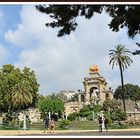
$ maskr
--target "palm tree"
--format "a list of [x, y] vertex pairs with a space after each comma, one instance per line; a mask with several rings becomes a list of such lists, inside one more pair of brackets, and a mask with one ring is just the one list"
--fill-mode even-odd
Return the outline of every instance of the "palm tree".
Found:
[[114, 66], [114, 65], [119, 66], [121, 78], [122, 90], [122, 96], [123, 104], [124, 112], [126, 112], [125, 103], [124, 88], [123, 73], [124, 69], [127, 69], [133, 61], [132, 60], [130, 57], [131, 53], [128, 49], [124, 48], [126, 47], [124, 46], [120, 44], [121, 45], [117, 45], [115, 48], [115, 50], [110, 50], [109, 57], [110, 59], [109, 64], [112, 64], [112, 70]]
[[16, 85], [15, 86], [12, 91], [12, 101], [13, 107], [22, 107], [20, 106], [24, 107], [22, 106], [27, 106], [32, 103], [33, 99], [32, 93], [31, 89], [32, 90], [26, 83], [27, 82], [22, 82], [24, 81], [21, 82]]

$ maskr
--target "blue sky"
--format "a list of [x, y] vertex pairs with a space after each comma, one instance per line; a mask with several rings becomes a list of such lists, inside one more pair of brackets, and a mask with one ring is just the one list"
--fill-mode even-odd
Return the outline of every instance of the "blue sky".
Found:
[[2, 15], [1, 19], [2, 18], [0, 21], [0, 41], [3, 46], [7, 49], [9, 53], [5, 62], [6, 63], [10, 63], [15, 64], [13, 63], [17, 60], [16, 56], [17, 58], [17, 55], [12, 55], [15, 54], [19, 53], [20, 49], [19, 48], [15, 49], [13, 49], [13, 45], [5, 40], [5, 35], [4, 37], [5, 32], [9, 29], [15, 30], [16, 28], [16, 24], [19, 23], [21, 18], [20, 17], [20, 12], [22, 8], [22, 5], [0, 5], [0, 10]]
[[[25, 4], [27, 5], [0, 5], [0, 66], [4, 65], [9, 63], [21, 68], [25, 66], [30, 68], [35, 71], [40, 87], [39, 92], [44, 95], [48, 94], [52, 92], [58, 92], [65, 89], [72, 90], [84, 89], [83, 84], [84, 77], [88, 76], [88, 70], [91, 65], [99, 65], [100, 70], [100, 74], [106, 78], [108, 85], [114, 89], [120, 84], [119, 69], [117, 68], [112, 69], [108, 64], [109, 60], [108, 54], [110, 49], [114, 49], [115, 45], [122, 44], [132, 51], [138, 48], [137, 47], [134, 42], [140, 42], [140, 41], [137, 35], [134, 40], [128, 38], [126, 29], [120, 30], [122, 31], [116, 33], [111, 31], [108, 26], [110, 19], [105, 13], [100, 15], [96, 14], [91, 20], [86, 20], [82, 18], [77, 18], [78, 25], [77, 30], [71, 34], [72, 35], [59, 38], [56, 35], [58, 30], [56, 29], [46, 28], [45, 23], [52, 20], [46, 15], [39, 12], [35, 9], [35, 5]], [[131, 83], [140, 85], [140, 79], [137, 74], [139, 73], [140, 67], [138, 63], [140, 59], [140, 56], [132, 56], [133, 61], [134, 61], [130, 68], [124, 72], [124, 79], [125, 83]]]

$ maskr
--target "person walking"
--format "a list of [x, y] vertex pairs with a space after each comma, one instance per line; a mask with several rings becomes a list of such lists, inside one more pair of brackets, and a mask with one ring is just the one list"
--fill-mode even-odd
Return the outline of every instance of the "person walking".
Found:
[[102, 117], [99, 116], [98, 120], [99, 126], [99, 132], [102, 132]]
[[105, 128], [105, 118], [106, 117], [102, 116], [102, 130], [106, 129]]
[[44, 134], [46, 130], [47, 128], [47, 133], [49, 133], [49, 119], [46, 115], [46, 118], [44, 120]]
[[51, 132], [54, 133], [55, 129], [55, 122], [53, 118], [50, 123], [50, 134]]
[[105, 127], [106, 132], [108, 132], [108, 119], [105, 117], [104, 121]]

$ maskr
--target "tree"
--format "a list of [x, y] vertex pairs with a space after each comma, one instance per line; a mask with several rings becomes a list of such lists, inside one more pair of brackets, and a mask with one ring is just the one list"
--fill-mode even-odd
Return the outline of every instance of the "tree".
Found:
[[38, 100], [38, 104], [37, 105], [42, 114], [42, 117], [45, 117], [49, 112], [54, 113], [62, 114], [64, 110], [64, 102], [58, 98], [56, 96], [55, 100], [54, 98], [51, 98], [51, 96], [45, 96], [47, 97], [43, 96], [39, 98], [41, 99]]
[[[140, 100], [140, 87], [137, 85], [129, 84], [125, 84], [124, 87], [124, 95], [125, 99], [129, 99], [135, 101], [136, 101]], [[115, 91], [114, 94], [114, 98], [117, 99], [121, 99], [122, 91], [122, 86], [118, 86]]]
[[[140, 34], [140, 17], [139, 19], [140, 11], [140, 6], [138, 5], [38, 5], [37, 4], [36, 9], [43, 13], [47, 14], [54, 20], [51, 22], [46, 24], [47, 27], [58, 28], [60, 29], [57, 36], [62, 37], [60, 36], [68, 35], [72, 32], [70, 31], [75, 31], [78, 24], [76, 21], [76, 19], [80, 16], [82, 16], [86, 18], [87, 19], [91, 19], [92, 16], [93, 18], [94, 13], [102, 13], [104, 10], [112, 19], [109, 24], [108, 23], [110, 29], [112, 29], [112, 31], [118, 32], [120, 29], [126, 27], [128, 30], [128, 36], [132, 38], [133, 38], [137, 35]], [[140, 54], [140, 50], [135, 50], [137, 51], [131, 53], [134, 55]], [[139, 47], [140, 45], [139, 43], [136, 43]]]
[[127, 114], [120, 109], [121, 108], [117, 108], [112, 112], [110, 118], [111, 116], [111, 120], [116, 121], [121, 121], [126, 120]]
[[30, 104], [32, 104], [33, 100], [33, 97], [31, 92], [31, 88], [27, 85], [26, 84], [24, 81], [22, 82], [17, 84], [13, 87], [11, 100], [13, 104], [13, 106], [18, 108], [22, 107], [27, 106]]
[[112, 100], [107, 100], [103, 102], [103, 105], [102, 110], [106, 112], [104, 113], [109, 117], [107, 118], [112, 118], [110, 119], [114, 121], [117, 120], [118, 121], [125, 120], [127, 116], [125, 112], [124, 113], [120, 107], [119, 109], [120, 104], [121, 103], [117, 102], [118, 101], [114, 99]]
[[102, 105], [98, 104], [94, 105], [93, 106], [93, 111], [97, 113], [101, 111], [102, 109]]
[[116, 63], [116, 67], [118, 64], [119, 68], [121, 77], [122, 93], [122, 98], [123, 102], [124, 112], [126, 112], [125, 104], [124, 89], [123, 73], [124, 69], [127, 69], [133, 61], [132, 60], [130, 57], [130, 53], [131, 54], [129, 50], [124, 47], [126, 46], [121, 45], [117, 45], [115, 48], [115, 50], [110, 50], [109, 53], [110, 51], [109, 55], [110, 59], [109, 64], [112, 64], [112, 70], [114, 66]]
[[110, 100], [105, 100], [103, 103], [102, 110], [106, 111], [107, 112], [111, 111], [112, 112], [118, 107], [120, 106], [120, 103], [116, 101], [118, 100], [112, 99], [114, 100], [112, 100], [108, 99]]
[[[24, 109], [28, 107], [36, 105], [35, 104], [35, 102], [32, 102], [37, 98], [38, 94], [38, 89], [39, 85], [37, 84], [37, 80], [33, 70], [32, 72], [29, 68], [25, 68], [21, 71], [19, 68], [15, 68], [13, 65], [9, 64], [7, 65], [3, 65], [0, 72], [0, 107], [1, 111], [6, 112], [10, 111], [9, 112], [21, 109]], [[25, 69], [26, 69], [26, 73], [28, 71], [28, 76], [25, 72]]]
[[90, 110], [90, 108], [89, 107], [85, 105], [86, 106], [82, 106], [84, 107], [80, 109], [80, 113], [85, 112], [89, 112]]
[[[135, 55], [140, 55], [140, 50], [135, 50], [136, 51], [131, 54]], [[139, 47], [140, 47], [140, 44], [138, 43], [135, 44]]]
[[84, 5], [38, 5], [37, 4], [36, 9], [43, 13], [48, 14], [53, 20], [52, 22], [48, 23], [45, 25], [54, 28], [56, 28], [54, 27], [60, 28], [58, 35], [59, 37], [63, 36], [67, 34], [68, 35], [72, 32], [70, 31], [75, 31], [76, 28], [78, 24], [76, 21], [76, 18], [80, 16], [82, 16], [86, 18], [87, 19], [91, 19], [92, 16], [93, 18], [94, 13], [101, 13], [105, 10], [107, 14], [112, 17], [112, 19], [110, 23], [108, 24], [110, 28], [113, 31], [117, 32], [122, 28], [127, 27], [128, 29], [128, 33], [129, 37], [133, 38], [135, 35], [140, 34], [140, 17], [139, 19], [140, 11], [140, 6], [138, 5], [86, 5], [82, 4]]
[[35, 107], [38, 100], [38, 96], [40, 96], [38, 94], [39, 84], [38, 84], [36, 76], [34, 71], [32, 70], [31, 72], [30, 68], [24, 67], [22, 71], [22, 76], [24, 81], [26, 81], [26, 85], [31, 88], [30, 89], [31, 92], [33, 97], [31, 106], [34, 107]]

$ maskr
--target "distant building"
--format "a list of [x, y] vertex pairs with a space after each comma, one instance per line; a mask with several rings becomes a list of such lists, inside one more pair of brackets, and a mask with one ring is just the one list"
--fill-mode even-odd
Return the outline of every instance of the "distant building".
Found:
[[97, 103], [102, 104], [105, 100], [109, 99], [113, 99], [113, 93], [112, 89], [107, 86], [107, 83], [104, 77], [99, 74], [99, 70], [98, 66], [91, 66], [89, 69], [89, 77], [85, 77], [83, 83], [84, 87], [84, 91], [79, 90], [78, 93], [78, 102], [74, 102], [66, 103], [65, 106], [65, 111], [66, 115], [70, 115], [68, 114], [75, 112], [79, 112], [80, 109], [85, 105], [91, 104], [93, 101], [96, 105]]
[[69, 101], [72, 97], [73, 96], [77, 93], [76, 92], [72, 90], [62, 90], [61, 89], [60, 94], [62, 94], [67, 97], [67, 98]]

